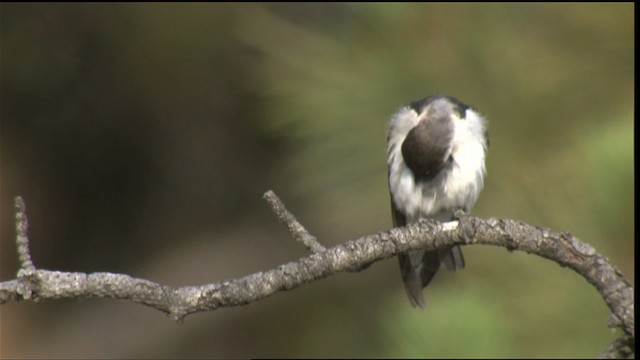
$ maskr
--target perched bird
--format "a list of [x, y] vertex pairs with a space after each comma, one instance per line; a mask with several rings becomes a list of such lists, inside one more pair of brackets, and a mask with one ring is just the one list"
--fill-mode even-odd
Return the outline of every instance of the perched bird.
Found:
[[[446, 96], [432, 96], [412, 102], [398, 110], [390, 119], [387, 143], [387, 161], [392, 214], [394, 226], [399, 227], [416, 222], [423, 217], [445, 222], [453, 220], [454, 212], [461, 209], [467, 214], [475, 202], [482, 188], [485, 171], [485, 156], [488, 146], [485, 118], [473, 108], [452, 97]], [[442, 262], [449, 271], [464, 268], [465, 262], [459, 245], [432, 251], [419, 250], [399, 255], [401, 274], [411, 305], [424, 308], [423, 290], [433, 278]]]

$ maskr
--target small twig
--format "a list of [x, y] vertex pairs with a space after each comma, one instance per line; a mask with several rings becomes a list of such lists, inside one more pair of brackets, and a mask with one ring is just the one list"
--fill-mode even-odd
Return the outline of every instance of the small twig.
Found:
[[291, 233], [295, 240], [302, 242], [304, 245], [314, 253], [324, 252], [326, 248], [318, 242], [317, 238], [311, 235], [297, 220], [294, 215], [289, 212], [279, 198], [273, 191], [269, 190], [262, 197], [267, 201], [282, 224], [286, 226]]
[[18, 255], [20, 263], [21, 269], [30, 272], [35, 271], [35, 267], [32, 261], [29, 248], [28, 229], [28, 219], [26, 213], [26, 206], [24, 200], [19, 196], [15, 197], [16, 219], [16, 233], [17, 239], [16, 239]]
[[29, 246], [28, 229], [28, 220], [26, 212], [26, 206], [22, 197], [17, 196], [14, 201], [16, 212], [16, 240], [18, 256], [20, 264], [20, 269], [18, 270], [17, 277], [19, 281], [16, 290], [16, 295], [28, 299], [37, 299], [36, 293], [38, 288], [40, 287], [38, 274], [31, 258]]

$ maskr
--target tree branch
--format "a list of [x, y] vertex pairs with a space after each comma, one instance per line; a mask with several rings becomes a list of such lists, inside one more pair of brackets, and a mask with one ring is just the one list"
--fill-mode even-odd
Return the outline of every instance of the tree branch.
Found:
[[166, 313], [175, 320], [182, 320], [187, 314], [232, 306], [249, 304], [284, 290], [290, 290], [337, 273], [361, 269], [374, 262], [417, 249], [434, 250], [444, 246], [481, 244], [499, 246], [540, 256], [572, 269], [583, 277], [597, 289], [612, 312], [609, 326], [621, 328], [625, 335], [609, 346], [601, 356], [606, 357], [622, 349], [635, 349], [634, 306], [634, 289], [617, 268], [591, 246], [566, 233], [559, 233], [511, 220], [483, 219], [458, 215], [460, 220], [444, 224], [427, 220], [404, 227], [369, 235], [326, 249], [289, 213], [275, 194], [269, 190], [264, 196], [280, 220], [289, 230], [295, 239], [304, 243], [314, 254], [263, 272], [259, 272], [240, 278], [212, 284], [174, 288], [122, 274], [104, 273], [72, 273], [35, 269], [29, 253], [27, 230], [27, 220], [24, 203], [20, 197], [16, 198], [16, 222], [18, 253], [21, 266], [17, 279], [0, 283], [0, 304], [31, 299], [35, 301], [64, 298], [83, 298], [104, 297], [128, 300], [152, 307]]
[[29, 250], [28, 229], [28, 221], [26, 213], [26, 206], [23, 199], [19, 196], [15, 198], [16, 218], [16, 239], [19, 262], [20, 260], [21, 269], [29, 271], [35, 270], [35, 267], [32, 261]]
[[292, 234], [295, 240], [302, 242], [308, 249], [315, 253], [319, 253], [327, 249], [318, 242], [316, 238], [310, 234], [308, 232], [286, 208], [279, 198], [273, 191], [269, 190], [264, 194], [263, 198], [268, 202], [272, 209], [283, 225], [285, 225]]

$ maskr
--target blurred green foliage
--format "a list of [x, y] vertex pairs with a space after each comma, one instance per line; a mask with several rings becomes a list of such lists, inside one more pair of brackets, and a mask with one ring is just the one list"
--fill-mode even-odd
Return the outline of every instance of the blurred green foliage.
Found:
[[[321, 4], [1, 4], [2, 183], [2, 279], [10, 279], [16, 266], [12, 247], [11, 196], [25, 193], [31, 216], [35, 258], [45, 267], [78, 271], [130, 271], [137, 260], [182, 247], [198, 249], [201, 233], [213, 233], [201, 242], [227, 245], [249, 243], [253, 248], [214, 252], [208, 262], [228, 261], [226, 276], [236, 276], [304, 256], [301, 250], [280, 240], [251, 242], [255, 238], [232, 230], [259, 228], [263, 237], [288, 238], [264, 224], [275, 221], [260, 201], [260, 193], [272, 187], [296, 215], [326, 246], [391, 227], [385, 160], [386, 121], [403, 104], [435, 93], [452, 95], [476, 107], [489, 118], [490, 143], [485, 188], [473, 212], [476, 216], [514, 219], [574, 234], [607, 256], [634, 282], [634, 6], [630, 3], [359, 3]], [[442, 272], [426, 291], [428, 309], [416, 312], [405, 298], [395, 260], [382, 262], [359, 274], [342, 275], [227, 313], [203, 315], [154, 337], [149, 330], [166, 325], [144, 325], [119, 352], [107, 345], [79, 347], [86, 327], [62, 322], [66, 332], [50, 344], [8, 334], [9, 310], [3, 306], [2, 356], [159, 357], [335, 356], [370, 357], [594, 357], [616, 336], [606, 328], [608, 310], [594, 289], [576, 274], [537, 257], [492, 248], [466, 247], [467, 270], [453, 274]], [[11, 321], [34, 331], [39, 327], [33, 312], [53, 323], [79, 311], [73, 306], [43, 305], [16, 312]], [[176, 263], [162, 262], [159, 266], [174, 279]], [[120, 334], [120, 323], [105, 323], [109, 334]], [[183, 275], [190, 283], [198, 270]], [[89, 328], [97, 320], [86, 315]]]

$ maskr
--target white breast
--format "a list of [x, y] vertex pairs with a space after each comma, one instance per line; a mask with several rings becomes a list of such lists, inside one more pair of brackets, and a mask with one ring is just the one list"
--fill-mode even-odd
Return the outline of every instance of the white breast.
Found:
[[405, 215], [409, 223], [414, 222], [423, 217], [434, 218], [443, 221], [450, 220], [454, 211], [458, 209], [469, 211], [475, 202], [482, 188], [485, 169], [484, 163], [486, 150], [485, 127], [486, 121], [482, 116], [472, 109], [466, 109], [465, 119], [454, 118], [454, 135], [451, 149], [452, 161], [435, 177], [428, 181], [416, 181], [413, 174], [404, 161], [401, 149], [403, 141], [407, 134], [420, 120], [414, 110], [405, 107], [400, 109], [391, 119], [387, 147], [387, 151], [389, 170], [389, 186], [396, 208]]

